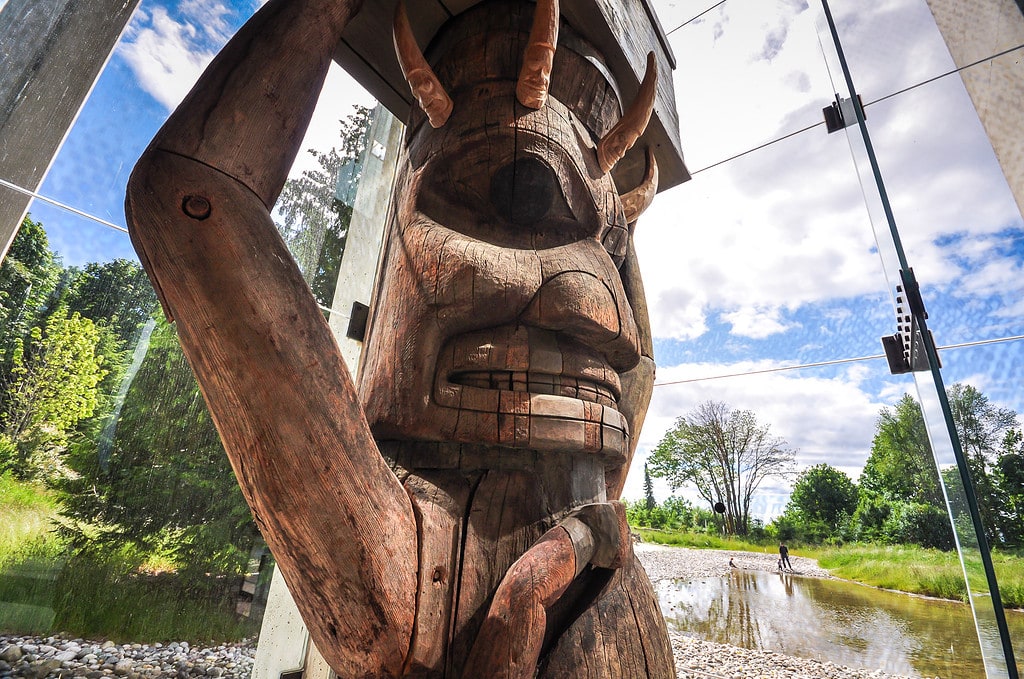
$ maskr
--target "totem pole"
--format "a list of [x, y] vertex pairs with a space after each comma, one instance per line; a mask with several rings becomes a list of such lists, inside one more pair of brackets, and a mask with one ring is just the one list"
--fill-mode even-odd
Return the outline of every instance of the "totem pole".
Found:
[[635, 98], [625, 102], [601, 53], [565, 18], [557, 0], [485, 0], [443, 20], [424, 57], [402, 2], [367, 2], [361, 11], [393, 18], [394, 59], [418, 105], [411, 107], [381, 268], [357, 383], [349, 376], [330, 330], [270, 218], [333, 55], [362, 8], [359, 0], [270, 0], [223, 50], [155, 138], [132, 174], [126, 205], [133, 242], [180, 337], [249, 505], [321, 653], [341, 677], [672, 677], [674, 666], [666, 629], [649, 581], [633, 554], [619, 496], [653, 384], [654, 368], [644, 297], [631, 242], [632, 227], [657, 190], [658, 167], [653, 146], [638, 146], [640, 175], [621, 197], [613, 170], [644, 133], [657, 95], [658, 64], [652, 52]]

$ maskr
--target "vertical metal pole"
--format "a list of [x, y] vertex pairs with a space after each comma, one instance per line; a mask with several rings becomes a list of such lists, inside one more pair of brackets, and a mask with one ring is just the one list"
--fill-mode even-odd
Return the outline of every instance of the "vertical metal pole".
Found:
[[[1009, 679], [1019, 679], [1016, 663], [992, 561], [966, 459], [950, 409], [942, 378], [936, 349], [928, 329], [923, 307], [913, 312], [922, 336], [929, 365], [964, 491], [987, 581]], [[859, 105], [854, 105], [857, 121], [897, 255], [902, 274], [907, 275], [910, 270], [902, 244], [867, 128], [863, 112]], [[853, 101], [858, 102], [857, 95], [833, 17], [827, 0], [822, 0], [822, 5], [847, 88]], [[967, 579], [968, 591], [971, 585]]]

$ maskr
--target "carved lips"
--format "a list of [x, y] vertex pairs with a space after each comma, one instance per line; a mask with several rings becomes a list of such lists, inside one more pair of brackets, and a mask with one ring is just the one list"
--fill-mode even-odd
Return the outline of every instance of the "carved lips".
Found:
[[442, 353], [443, 360], [439, 362], [438, 375], [451, 383], [476, 388], [561, 396], [614, 407], [619, 397], [620, 386], [618, 373], [595, 351], [555, 333], [525, 326], [505, 326], [501, 328], [470, 333], [454, 338]]
[[[460, 410], [466, 418], [493, 418], [495, 438], [489, 443], [533, 450], [592, 453], [619, 460], [625, 455], [628, 443], [628, 423], [616, 407], [621, 388], [617, 372], [595, 351], [562, 335], [532, 327], [511, 325], [459, 335], [446, 343], [438, 359], [434, 395], [437, 405]], [[467, 433], [478, 433], [480, 429], [470, 428]]]

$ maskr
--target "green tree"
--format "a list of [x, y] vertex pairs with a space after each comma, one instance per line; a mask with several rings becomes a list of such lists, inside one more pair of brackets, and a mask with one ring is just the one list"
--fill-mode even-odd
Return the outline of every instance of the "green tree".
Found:
[[[856, 519], [863, 537], [894, 542], [907, 541], [952, 546], [951, 535], [946, 535], [949, 524], [944, 495], [930, 446], [920, 405], [909, 395], [904, 395], [892, 410], [886, 409], [880, 414], [870, 456], [860, 479], [861, 491]], [[946, 389], [950, 410], [966, 459], [987, 539], [995, 545], [1002, 541], [1000, 512], [1004, 503], [995, 468], [999, 446], [1016, 422], [1016, 412], [993, 405], [986, 396], [970, 385], [958, 383]], [[954, 468], [943, 471], [954, 514], [967, 516], [967, 511], [959, 474]], [[945, 515], [944, 523], [947, 528], [939, 528], [936, 518]], [[920, 530], [921, 534], [914, 538], [913, 530]]]
[[646, 506], [648, 510], [652, 509], [658, 504], [654, 495], [653, 484], [648, 465], [645, 462], [644, 469], [644, 489]]
[[905, 394], [892, 409], [883, 409], [876, 424], [876, 433], [872, 442], [871, 452], [858, 482], [867, 495], [878, 495], [889, 499], [943, 506], [944, 502], [938, 474], [930, 446], [921, 407], [909, 394]]
[[279, 216], [278, 227], [319, 303], [329, 307], [333, 302], [334, 292], [352, 213], [352, 206], [340, 195], [346, 187], [356, 185], [360, 179], [362, 158], [366, 149], [367, 133], [371, 120], [372, 109], [357, 105], [349, 116], [340, 122], [340, 146], [323, 153], [313, 149], [309, 150], [319, 165], [318, 169], [305, 171], [297, 178], [287, 180], [275, 206], [275, 214]]
[[998, 494], [997, 528], [1002, 542], [1007, 546], [1019, 548], [1024, 546], [1024, 436], [1020, 429], [1011, 429], [1006, 432], [994, 470], [995, 483]]
[[1017, 413], [1011, 409], [998, 407], [976, 388], [967, 384], [957, 383], [947, 389], [947, 395], [954, 422], [968, 466], [987, 540], [991, 544], [996, 545], [1002, 542], [1000, 513], [1002, 500], [995, 467], [1001, 446], [1007, 433], [1017, 425]]
[[856, 510], [858, 502], [858, 489], [855, 483], [843, 472], [827, 464], [818, 464], [803, 471], [794, 483], [793, 490], [784, 513], [801, 530], [805, 539], [820, 541], [829, 537], [838, 537], [841, 530]]
[[116, 259], [102, 263], [89, 263], [80, 271], [74, 271], [63, 300], [70, 311], [76, 312], [98, 324], [108, 324], [118, 341], [120, 350], [131, 347], [137, 339], [142, 327], [152, 316], [157, 308], [158, 300], [146, 273], [138, 263], [123, 259]]
[[98, 385], [105, 375], [105, 357], [96, 350], [101, 345], [101, 332], [92, 321], [59, 309], [49, 317], [44, 328], [33, 327], [28, 343], [16, 340], [12, 355], [12, 381], [6, 398], [7, 406], [3, 421], [3, 435], [17, 450], [17, 463], [13, 471], [22, 476], [59, 476], [65, 472], [62, 455], [78, 423], [93, 415], [99, 403]]
[[10, 384], [11, 356], [17, 340], [25, 341], [31, 327], [36, 326], [38, 315], [56, 286], [61, 268], [59, 262], [50, 249], [43, 225], [26, 216], [0, 267], [0, 393], [6, 391]]
[[78, 523], [77, 536], [98, 545], [132, 543], [145, 550], [168, 545], [183, 565], [206, 572], [236, 573], [244, 564], [257, 532], [192, 373], [181, 350], [174, 328], [161, 318], [148, 338], [148, 351], [131, 380], [118, 418], [107, 430], [74, 447], [69, 462], [78, 474], [61, 485], [64, 515]]
[[661, 440], [649, 459], [652, 475], [667, 479], [673, 490], [692, 484], [701, 497], [712, 507], [719, 501], [726, 506], [725, 527], [728, 534], [747, 534], [750, 526], [749, 510], [752, 497], [763, 482], [770, 477], [786, 477], [791, 471], [795, 457], [783, 439], [771, 435], [769, 426], [760, 424], [750, 411], [732, 409], [725, 403], [706, 401], [686, 415], [677, 419], [675, 425]]
[[50, 249], [43, 225], [26, 216], [0, 267], [0, 329], [5, 337], [23, 337], [34, 320], [34, 313], [46, 300], [55, 286], [60, 269], [59, 262]]

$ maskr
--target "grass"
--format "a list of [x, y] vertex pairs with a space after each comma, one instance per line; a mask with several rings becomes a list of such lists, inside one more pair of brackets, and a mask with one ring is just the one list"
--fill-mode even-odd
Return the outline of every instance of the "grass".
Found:
[[0, 482], [0, 633], [37, 634], [59, 631], [82, 637], [103, 638], [137, 643], [177, 640], [196, 642], [237, 640], [256, 634], [259, 624], [234, 614], [237, 581], [211, 576], [181, 577], [175, 564], [163, 553], [145, 554], [129, 548], [108, 550], [101, 554], [87, 552], [69, 556], [69, 550], [53, 529], [58, 518], [58, 502], [45, 488], [2, 475]]
[[61, 555], [64, 550], [52, 530], [59, 506], [52, 495], [42, 486], [16, 480], [9, 474], [0, 475], [0, 555], [0, 630], [32, 634], [44, 633], [50, 630], [54, 619], [53, 598], [53, 582], [62, 565]]
[[48, 533], [57, 514], [58, 506], [56, 501], [46, 489], [39, 485], [17, 481], [9, 473], [0, 475], [0, 519], [0, 568], [9, 559], [20, 552], [27, 543], [34, 543], [40, 535]]
[[[837, 547], [802, 546], [790, 543], [791, 554], [818, 559], [818, 564], [837, 577], [883, 588], [953, 600], [966, 600], [967, 590], [960, 561], [956, 552], [946, 552], [909, 545], [893, 546], [854, 544]], [[739, 539], [684, 532], [637, 528], [636, 532], [646, 541], [682, 547], [758, 552], [775, 551], [775, 544], [759, 544]], [[1007, 552], [995, 551], [992, 555], [1002, 601], [1005, 608], [1024, 608], [1024, 555]], [[965, 558], [972, 582], [985, 583], [985, 578], [980, 557], [967, 553]]]
[[234, 612], [236, 581], [213, 576], [184, 578], [177, 572], [150, 573], [134, 554], [113, 552], [102, 555], [83, 554], [72, 557], [56, 580], [55, 627], [85, 637], [104, 637], [119, 641], [146, 642], [179, 640], [200, 641], [240, 640], [258, 632], [258, 622], [239, 618]]

